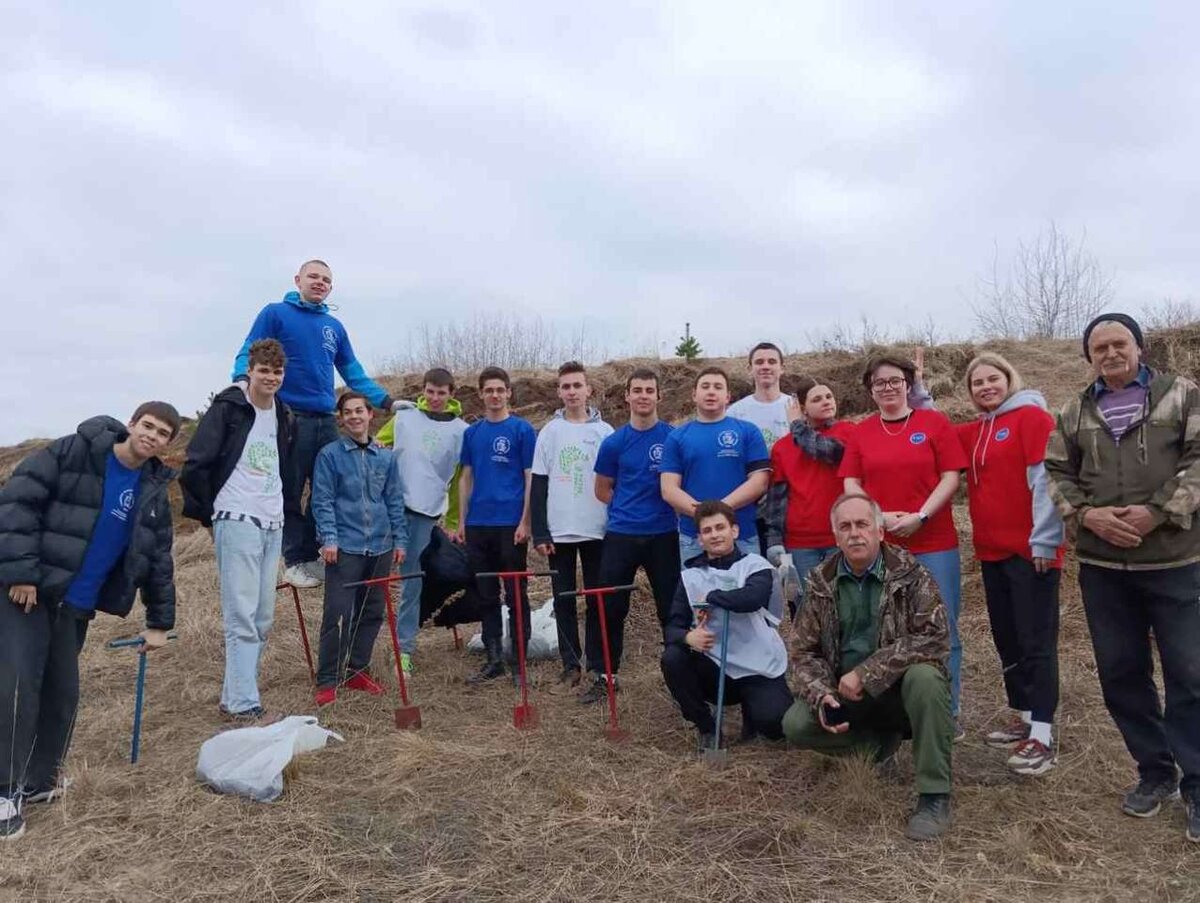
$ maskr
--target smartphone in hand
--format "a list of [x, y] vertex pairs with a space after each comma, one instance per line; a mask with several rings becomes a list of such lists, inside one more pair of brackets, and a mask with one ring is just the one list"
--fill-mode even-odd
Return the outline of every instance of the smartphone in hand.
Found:
[[830, 727], [834, 727], [848, 722], [849, 718], [849, 714], [845, 706], [833, 707], [826, 704], [822, 704], [822, 713], [825, 724]]

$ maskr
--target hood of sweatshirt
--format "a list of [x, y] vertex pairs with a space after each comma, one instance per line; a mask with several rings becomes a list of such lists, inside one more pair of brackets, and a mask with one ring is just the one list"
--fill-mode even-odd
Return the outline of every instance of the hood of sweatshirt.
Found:
[[986, 455], [991, 443], [997, 418], [1022, 407], [1033, 406], [1045, 410], [1049, 409], [1042, 393], [1032, 389], [1023, 389], [1014, 393], [993, 411], [979, 413], [979, 419], [984, 421], [979, 431], [971, 457], [971, 478], [977, 486], [980, 481], [980, 469], [986, 464]]
[[[602, 418], [600, 411], [590, 405], [587, 409], [587, 423], [593, 423], [600, 422]], [[565, 420], [565, 407], [555, 411], [552, 419], [561, 419]]]
[[457, 399], [452, 397], [448, 399], [445, 408], [442, 412], [435, 412], [430, 410], [428, 401], [423, 395], [416, 401], [416, 407], [429, 418], [440, 421], [448, 421], [462, 416], [462, 405]]
[[299, 292], [295, 291], [290, 291], [283, 296], [283, 301], [297, 307], [302, 310], [313, 313], [329, 313], [330, 309], [329, 305], [323, 302], [314, 303], [303, 300]]

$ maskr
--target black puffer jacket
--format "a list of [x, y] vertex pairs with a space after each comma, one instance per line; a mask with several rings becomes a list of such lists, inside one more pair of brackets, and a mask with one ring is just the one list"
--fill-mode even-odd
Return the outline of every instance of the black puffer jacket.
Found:
[[[207, 527], [212, 526], [213, 505], [220, 491], [235, 470], [255, 419], [255, 412], [243, 389], [232, 385], [217, 395], [199, 423], [187, 449], [187, 457], [180, 478], [184, 501], [183, 514]], [[290, 467], [295, 436], [294, 417], [285, 403], [276, 399], [277, 434], [280, 474], [285, 475]], [[283, 477], [285, 513], [298, 512], [297, 500], [290, 497], [289, 490], [293, 482]]]
[[[38, 588], [39, 603], [59, 605], [81, 565], [102, 506], [107, 459], [114, 445], [129, 435], [125, 426], [112, 417], [98, 416], [81, 423], [75, 434], [61, 438], [23, 461], [0, 491], [0, 586], [31, 584]], [[148, 628], [169, 629], [175, 625], [175, 595], [172, 552], [173, 531], [167, 488], [176, 473], [154, 457], [144, 464], [130, 545], [101, 588], [96, 609], [125, 618], [132, 609], [137, 590], [141, 590]]]

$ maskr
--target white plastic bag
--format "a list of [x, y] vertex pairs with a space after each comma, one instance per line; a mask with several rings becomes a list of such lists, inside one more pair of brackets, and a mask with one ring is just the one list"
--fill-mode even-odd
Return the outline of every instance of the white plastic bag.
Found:
[[[554, 659], [558, 657], [559, 650], [557, 625], [552, 598], [542, 603], [540, 607], [531, 610], [531, 628], [528, 647], [528, 659]], [[508, 634], [508, 617], [506, 612], [501, 620], [502, 626], [502, 646], [504, 654], [511, 654], [511, 644]], [[476, 633], [468, 640], [467, 649], [472, 652], [483, 652], [482, 633]]]
[[259, 801], [269, 802], [279, 798], [283, 789], [283, 771], [295, 755], [323, 748], [329, 739], [344, 740], [339, 734], [321, 727], [314, 716], [289, 716], [268, 726], [243, 728], [226, 731], [209, 738], [201, 745], [197, 765], [197, 779], [220, 792], [241, 795]]

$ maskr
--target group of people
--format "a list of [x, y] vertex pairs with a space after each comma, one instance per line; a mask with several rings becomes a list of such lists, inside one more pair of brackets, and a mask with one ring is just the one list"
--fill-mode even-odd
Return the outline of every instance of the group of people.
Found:
[[[713, 708], [718, 698], [742, 708], [742, 740], [760, 736], [827, 753], [859, 752], [887, 764], [904, 738], [913, 739], [918, 802], [906, 828], [912, 839], [936, 838], [949, 828], [952, 744], [961, 737], [960, 549], [950, 503], [964, 481], [972, 536], [1012, 720], [983, 739], [1011, 751], [1006, 764], [1019, 775], [1041, 775], [1055, 766], [1060, 574], [1068, 535], [1073, 539], [1104, 700], [1137, 764], [1140, 778], [1121, 803], [1126, 814], [1147, 818], [1182, 791], [1189, 840], [1200, 841], [1200, 683], [1194, 650], [1200, 635], [1200, 393], [1193, 381], [1147, 367], [1140, 326], [1124, 314], [1103, 314], [1082, 335], [1095, 380], [1055, 416], [1003, 356], [985, 351], [969, 363], [964, 379], [978, 418], [953, 425], [922, 387], [922, 357], [873, 356], [862, 378], [877, 411], [856, 422], [838, 418], [836, 393], [820, 379], [803, 377], [792, 396], [782, 392], [783, 354], [773, 342], [759, 343], [748, 356], [755, 392], [732, 405], [726, 371], [704, 366], [694, 383], [695, 416], [677, 428], [659, 418], [658, 375], [639, 367], [625, 381], [629, 421], [615, 431], [594, 408], [585, 366], [568, 361], [555, 378], [562, 407], [540, 431], [510, 411], [512, 381], [498, 366], [479, 372], [483, 416], [467, 425], [448, 370], [431, 368], [416, 402], [394, 401], [359, 365], [343, 325], [328, 310], [333, 274], [324, 262], [310, 259], [295, 276], [296, 290], [260, 311], [234, 364], [233, 384], [216, 395], [190, 440], [181, 476], [185, 514], [211, 531], [218, 567], [226, 656], [219, 711], [230, 720], [251, 724], [264, 717], [257, 670], [272, 622], [278, 566], [294, 587], [325, 586], [315, 703], [326, 707], [343, 691], [385, 692], [369, 669], [387, 591], [374, 581], [397, 570], [404, 579], [395, 626], [404, 670], [414, 669], [420, 616], [420, 558], [438, 524], [464, 551], [471, 573], [525, 572], [530, 541], [550, 562], [561, 665], [557, 683], [592, 704], [608, 692], [596, 605], [587, 604], [581, 641], [575, 595], [578, 568], [585, 588], [626, 585], [645, 571], [662, 631], [664, 681], [704, 750], [722, 745]], [[96, 611], [128, 616], [139, 590], [146, 608], [145, 653], [163, 646], [176, 616], [167, 485], [175, 475], [157, 457], [179, 432], [182, 419], [169, 403], [147, 402], [126, 423], [100, 416], [27, 458], [0, 491], [0, 581], [11, 601], [0, 614], [0, 840], [21, 836], [25, 806], [57, 797], [79, 695], [78, 655]], [[466, 680], [480, 686], [506, 675], [500, 598], [517, 588], [492, 577], [469, 582], [482, 612], [484, 664]], [[629, 592], [604, 597], [613, 688], [619, 690]], [[1162, 663], [1165, 711], [1153, 680], [1152, 635]], [[372, 437], [375, 409], [394, 414]], [[521, 589], [519, 616], [529, 625], [528, 594]], [[335, 370], [348, 386], [335, 393]]]

